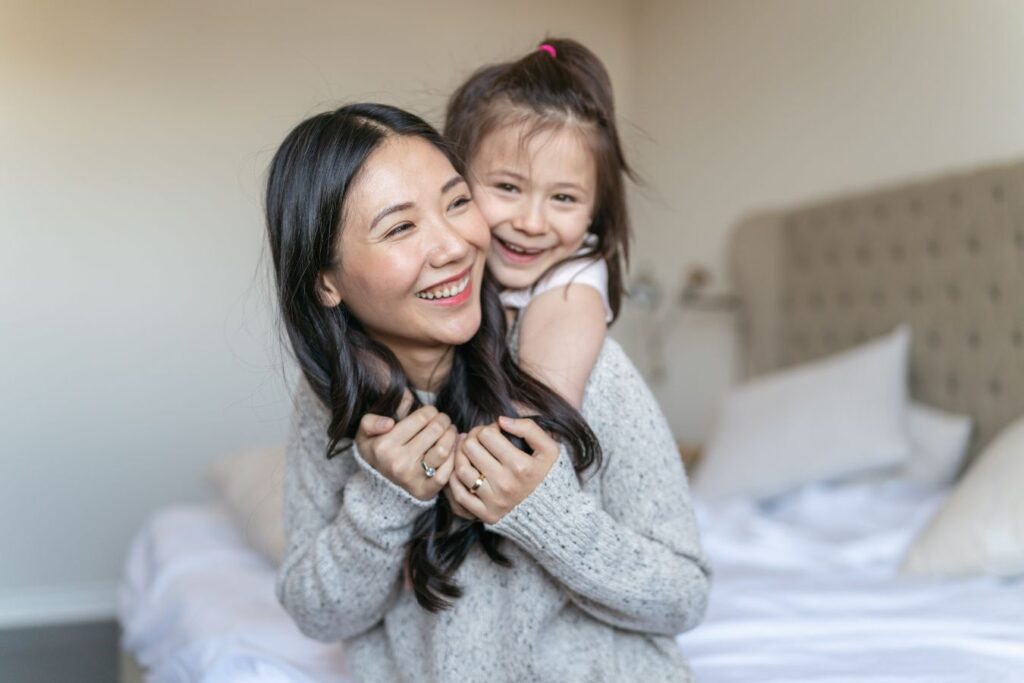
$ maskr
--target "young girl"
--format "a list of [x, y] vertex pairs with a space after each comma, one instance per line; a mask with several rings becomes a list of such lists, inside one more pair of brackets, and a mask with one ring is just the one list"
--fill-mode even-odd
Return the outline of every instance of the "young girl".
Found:
[[616, 126], [611, 82], [602, 62], [582, 44], [569, 39], [548, 39], [520, 60], [482, 67], [457, 89], [449, 101], [444, 133], [465, 165], [474, 199], [493, 232], [487, 266], [504, 290], [501, 298], [513, 321], [518, 316], [518, 363], [579, 409], [584, 389], [603, 343], [607, 326], [619, 315], [630, 234], [623, 180], [633, 175], [624, 157]]

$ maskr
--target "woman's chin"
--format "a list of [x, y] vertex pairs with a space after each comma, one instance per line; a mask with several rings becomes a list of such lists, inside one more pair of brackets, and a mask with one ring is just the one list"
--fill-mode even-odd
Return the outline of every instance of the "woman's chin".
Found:
[[481, 321], [481, 317], [478, 306], [475, 313], [466, 315], [450, 321], [439, 331], [438, 340], [445, 344], [454, 345], [459, 345], [467, 343], [476, 334], [479, 329]]

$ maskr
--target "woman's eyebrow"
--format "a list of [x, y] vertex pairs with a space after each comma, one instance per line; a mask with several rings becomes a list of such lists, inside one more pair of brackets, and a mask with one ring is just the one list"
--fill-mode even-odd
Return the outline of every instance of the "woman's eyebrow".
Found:
[[442, 186], [441, 190], [441, 194], [444, 194], [456, 186], [461, 183], [466, 183], [465, 179], [460, 175], [456, 175], [450, 179]]
[[414, 206], [414, 202], [406, 202], [393, 205], [384, 209], [377, 214], [372, 221], [369, 229], [372, 231], [379, 221], [388, 215], [409, 209]]

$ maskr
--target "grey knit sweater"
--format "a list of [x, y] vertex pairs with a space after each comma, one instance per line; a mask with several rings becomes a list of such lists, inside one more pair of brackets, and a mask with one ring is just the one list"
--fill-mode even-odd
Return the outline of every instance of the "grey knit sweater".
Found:
[[489, 530], [508, 538], [502, 546], [513, 568], [498, 567], [476, 545], [454, 576], [465, 593], [451, 608], [434, 615], [420, 607], [401, 579], [404, 550], [415, 517], [434, 502], [421, 502], [382, 476], [362, 459], [354, 445], [329, 461], [324, 458], [329, 413], [303, 379], [298, 383], [287, 457], [285, 512], [288, 550], [277, 577], [277, 596], [304, 634], [322, 641], [344, 640], [354, 680], [374, 683], [397, 681], [559, 681], [690, 681], [691, 674], [673, 636], [697, 625], [704, 615], [709, 586], [709, 572], [690, 504], [687, 480], [670, 431], [651, 393], [618, 344], [608, 338], [585, 389], [582, 412], [601, 443], [604, 460], [599, 472], [586, 471], [581, 485], [564, 450], [540, 486]]

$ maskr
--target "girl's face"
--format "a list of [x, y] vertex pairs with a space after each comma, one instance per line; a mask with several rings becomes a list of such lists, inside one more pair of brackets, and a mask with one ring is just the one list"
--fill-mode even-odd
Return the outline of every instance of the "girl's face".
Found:
[[492, 240], [486, 263], [504, 288], [515, 289], [531, 286], [551, 266], [570, 256], [581, 246], [592, 219], [596, 198], [596, 166], [584, 132], [578, 126], [568, 125], [532, 133], [528, 123], [505, 125], [484, 138], [470, 165], [470, 180], [474, 197], [491, 230]]
[[421, 137], [389, 137], [369, 157], [346, 195], [336, 253], [336, 267], [321, 274], [321, 291], [327, 305], [341, 301], [374, 339], [386, 345], [403, 363], [411, 354], [466, 343], [476, 332], [481, 322], [480, 289], [490, 234], [465, 182], [442, 152]]

